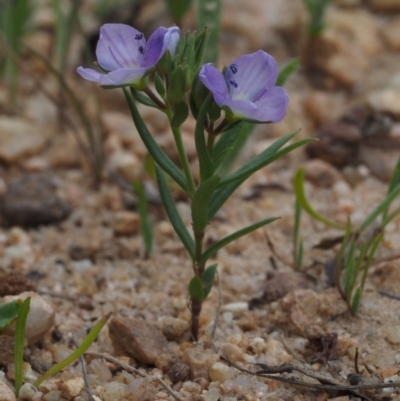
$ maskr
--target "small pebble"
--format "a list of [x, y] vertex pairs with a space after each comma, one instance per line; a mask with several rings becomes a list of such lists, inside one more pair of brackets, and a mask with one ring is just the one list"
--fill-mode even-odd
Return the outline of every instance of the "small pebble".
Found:
[[209, 373], [209, 375], [212, 381], [218, 381], [221, 383], [225, 382], [227, 380], [232, 378], [235, 372], [235, 370], [224, 364], [220, 362], [217, 362], [211, 366]]

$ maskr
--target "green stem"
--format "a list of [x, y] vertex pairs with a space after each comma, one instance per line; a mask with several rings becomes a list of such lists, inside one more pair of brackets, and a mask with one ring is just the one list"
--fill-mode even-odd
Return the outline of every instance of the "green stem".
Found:
[[[180, 161], [187, 181], [189, 193], [187, 194], [192, 198], [196, 190], [196, 188], [190, 166], [186, 151], [183, 142], [181, 132], [179, 127], [171, 127], [172, 131], [177, 148], [179, 156]], [[166, 113], [170, 121], [172, 121], [172, 114], [170, 110], [167, 110]]]
[[216, 135], [212, 134], [208, 134], [207, 143], [207, 149], [210, 155], [212, 154], [212, 152]]

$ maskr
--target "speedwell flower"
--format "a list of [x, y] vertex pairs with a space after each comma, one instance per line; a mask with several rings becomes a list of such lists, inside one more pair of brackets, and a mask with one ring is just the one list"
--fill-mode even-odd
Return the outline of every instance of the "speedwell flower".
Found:
[[209, 63], [202, 67], [199, 74], [199, 78], [204, 85], [210, 90], [217, 105], [226, 110], [228, 118], [237, 119], [243, 119], [260, 122], [279, 122], [284, 118], [289, 98], [283, 88], [275, 86], [278, 74], [278, 70], [277, 65], [273, 57], [263, 51], [260, 50], [254, 53], [238, 57], [233, 63], [229, 65], [224, 74], [219, 71], [215, 66]]
[[151, 35], [147, 43], [143, 33], [127, 25], [121, 24], [104, 24], [100, 30], [100, 38], [96, 50], [97, 61], [99, 65], [108, 74], [103, 74], [91, 69], [79, 67], [76, 71], [84, 78], [91, 81], [98, 82], [103, 86], [124, 86], [137, 84], [145, 75], [148, 70], [157, 64], [167, 50], [168, 50], [174, 55], [180, 36], [180, 32], [179, 28], [175, 26], [170, 28], [160, 27]]

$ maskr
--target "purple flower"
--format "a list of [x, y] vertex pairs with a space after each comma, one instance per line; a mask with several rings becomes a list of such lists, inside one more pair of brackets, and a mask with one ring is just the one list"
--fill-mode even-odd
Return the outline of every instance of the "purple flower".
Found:
[[103, 74], [91, 69], [79, 67], [76, 71], [84, 78], [91, 81], [98, 82], [103, 86], [124, 86], [137, 84], [145, 75], [148, 70], [157, 64], [167, 50], [174, 54], [180, 38], [180, 32], [179, 28], [175, 26], [170, 28], [160, 27], [151, 35], [147, 43], [142, 33], [127, 25], [119, 24], [104, 24], [100, 30], [100, 38], [96, 50], [97, 61], [99, 65], [108, 74]]
[[275, 86], [278, 74], [278, 70], [277, 65], [273, 57], [263, 51], [260, 50], [254, 53], [238, 57], [226, 70], [225, 74], [221, 73], [213, 64], [205, 64], [200, 70], [199, 77], [202, 83], [211, 91], [216, 104], [227, 111], [227, 117], [235, 119], [244, 119], [261, 122], [279, 122], [284, 118], [289, 98], [283, 88]]

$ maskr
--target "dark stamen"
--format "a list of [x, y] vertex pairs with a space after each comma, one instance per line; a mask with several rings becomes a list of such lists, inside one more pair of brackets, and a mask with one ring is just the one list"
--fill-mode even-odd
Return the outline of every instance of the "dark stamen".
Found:
[[230, 84], [236, 88], [238, 87], [238, 84], [233, 80], [228, 81], [230, 82]]
[[233, 74], [236, 74], [238, 70], [238, 66], [236, 64], [232, 64], [231, 63], [230, 68]]
[[136, 40], [139, 40], [143, 38], [143, 33], [138, 33], [140, 34], [136, 34], [135, 37]]
[[139, 49], [140, 54], [143, 54], [144, 52], [144, 47], [142, 46], [140, 46]]

